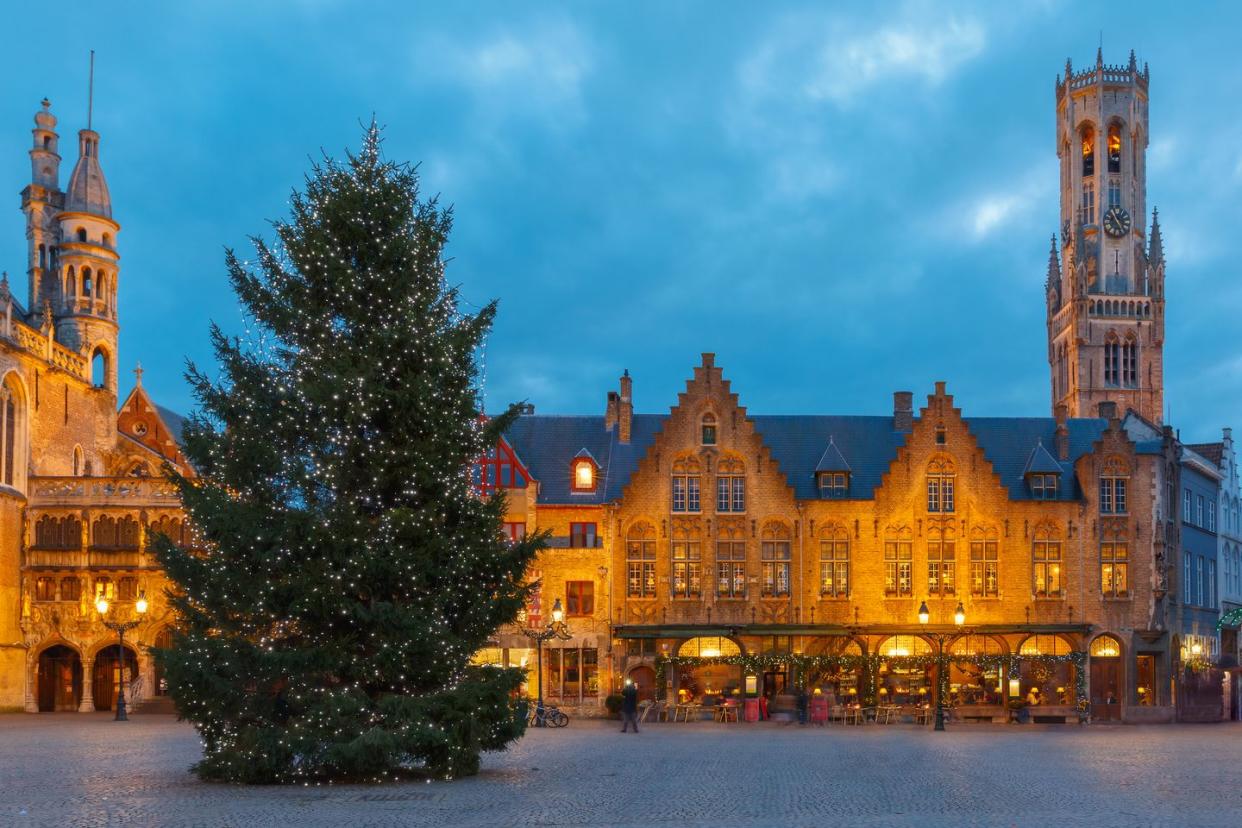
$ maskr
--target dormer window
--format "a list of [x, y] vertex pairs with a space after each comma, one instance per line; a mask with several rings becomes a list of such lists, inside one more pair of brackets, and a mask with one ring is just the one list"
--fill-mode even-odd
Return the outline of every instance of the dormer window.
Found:
[[1056, 499], [1059, 480], [1059, 476], [1055, 474], [1035, 473], [1028, 475], [1028, 483], [1032, 496], [1036, 499]]
[[828, 498], [844, 497], [848, 494], [849, 476], [847, 472], [820, 472], [818, 476], [818, 484], [821, 497]]
[[713, 414], [709, 413], [703, 416], [701, 423], [701, 444], [705, 446], [712, 446], [717, 444], [717, 422], [716, 418]]
[[576, 493], [593, 493], [596, 488], [596, 475], [597, 469], [594, 460], [589, 457], [577, 457], [572, 464], [572, 491]]

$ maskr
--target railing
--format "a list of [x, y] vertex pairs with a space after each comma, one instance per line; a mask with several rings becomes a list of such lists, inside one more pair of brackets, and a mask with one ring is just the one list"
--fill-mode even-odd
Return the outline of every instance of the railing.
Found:
[[88, 568], [110, 569], [140, 568], [142, 564], [142, 555], [138, 549], [111, 549], [65, 550], [39, 549], [31, 548], [26, 552], [26, 566], [34, 568], [56, 568], [65, 569]]
[[144, 700], [145, 686], [144, 678], [140, 672], [129, 684], [127, 692], [127, 705], [131, 710], [135, 708]]
[[34, 567], [67, 568], [82, 568], [88, 565], [86, 554], [81, 550], [65, 550], [35, 549], [28, 549], [26, 556], [27, 566]]
[[106, 501], [135, 506], [146, 505], [172, 507], [179, 506], [179, 496], [175, 486], [161, 479], [124, 478], [55, 477], [41, 477], [33, 479], [30, 486], [32, 506], [61, 505], [108, 505]]

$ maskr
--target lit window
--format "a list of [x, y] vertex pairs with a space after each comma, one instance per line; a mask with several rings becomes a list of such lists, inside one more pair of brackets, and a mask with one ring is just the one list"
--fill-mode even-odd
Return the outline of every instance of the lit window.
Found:
[[844, 598], [848, 596], [849, 588], [849, 545], [846, 533], [843, 529], [838, 528], [820, 542], [821, 579], [820, 594], [825, 597], [836, 598]]
[[1093, 131], [1089, 128], [1083, 131], [1081, 139], [1082, 161], [1082, 176], [1094, 176], [1095, 142], [1095, 136]]
[[928, 595], [953, 595], [955, 591], [955, 545], [953, 541], [938, 541], [929, 541], [927, 548], [928, 563], [927, 578]]
[[951, 513], [955, 511], [954, 470], [951, 462], [943, 460], [935, 460], [928, 466], [927, 483], [927, 497], [928, 511], [935, 513]]
[[656, 576], [655, 529], [649, 524], [639, 524], [629, 530], [626, 545], [627, 583], [627, 595], [631, 597], [648, 598], [656, 596]]
[[566, 616], [591, 616], [594, 612], [593, 595], [594, 581], [567, 581], [565, 585], [566, 597]]
[[790, 592], [790, 575], [791, 545], [788, 540], [764, 540], [761, 549], [762, 583], [762, 593], [763, 597], [787, 596]]
[[1100, 551], [1101, 567], [1101, 584], [1102, 592], [1105, 597], [1119, 598], [1128, 596], [1128, 546], [1124, 543], [1102, 543]]
[[1121, 166], [1121, 143], [1120, 127], [1115, 124], [1110, 126], [1108, 134], [1108, 172], [1113, 173], [1119, 173]]
[[1036, 598], [1061, 597], [1064, 591], [1061, 567], [1062, 553], [1060, 540], [1041, 538], [1038, 533], [1032, 549], [1033, 569], [1033, 591]]
[[746, 543], [741, 541], [719, 541], [717, 545], [717, 597], [728, 599], [737, 599], [746, 598]]
[[575, 458], [573, 465], [572, 491], [582, 493], [594, 492], [596, 486], [596, 466], [593, 460], [587, 457]]
[[885, 596], [912, 596], [912, 550], [910, 541], [891, 540], [885, 542]]
[[998, 545], [996, 541], [972, 541], [970, 545], [971, 585], [971, 594], [980, 597], [997, 597], [999, 585], [998, 568]]
[[701, 594], [701, 555], [699, 541], [673, 541], [672, 546], [672, 594], [674, 598], [699, 598]]

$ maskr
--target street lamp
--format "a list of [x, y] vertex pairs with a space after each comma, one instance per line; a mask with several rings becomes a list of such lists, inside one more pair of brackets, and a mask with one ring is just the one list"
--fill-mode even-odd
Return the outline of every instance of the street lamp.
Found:
[[560, 599], [558, 597], [554, 602], [552, 610], [552, 622], [541, 630], [527, 627], [522, 630], [525, 635], [535, 641], [537, 649], [537, 704], [535, 722], [535, 726], [545, 726], [543, 715], [542, 670], [542, 647], [544, 642], [554, 638], [561, 640], [569, 640], [573, 635], [563, 621], [564, 613]]
[[141, 592], [134, 606], [137, 617], [127, 622], [113, 621], [108, 620], [107, 615], [110, 605], [102, 591], [96, 601], [95, 605], [104, 626], [118, 634], [118, 657], [120, 676], [116, 704], [115, 721], [128, 721], [124, 692], [125, 680], [124, 634], [139, 625], [148, 608], [148, 603], [145, 597], [145, 592]]
[[[943, 696], [945, 663], [944, 652], [944, 645], [950, 635], [941, 631], [932, 634], [937, 642], [938, 650], [936, 699], [936, 709], [934, 730], [944, 731], [944, 705]], [[960, 600], [954, 612], [954, 622], [959, 631], [964, 625], [966, 618], [963, 604]], [[930, 614], [925, 600], [920, 605], [918, 612], [919, 623], [925, 627], [930, 619]]]

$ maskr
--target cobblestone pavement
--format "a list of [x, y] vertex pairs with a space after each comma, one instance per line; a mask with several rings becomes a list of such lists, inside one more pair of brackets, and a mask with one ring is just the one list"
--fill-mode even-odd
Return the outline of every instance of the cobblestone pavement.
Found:
[[407, 826], [834, 826], [1236, 826], [1242, 824], [1242, 724], [1124, 727], [951, 725], [945, 734], [909, 725], [815, 728], [782, 725], [654, 724], [624, 737], [612, 723], [576, 721], [563, 730], [534, 731], [507, 753], [488, 755], [481, 775], [458, 782], [304, 788], [248, 788], [200, 783], [186, 770], [199, 754], [194, 730], [166, 715], [137, 715], [127, 724], [114, 723], [107, 715], [0, 715], [0, 826]]

